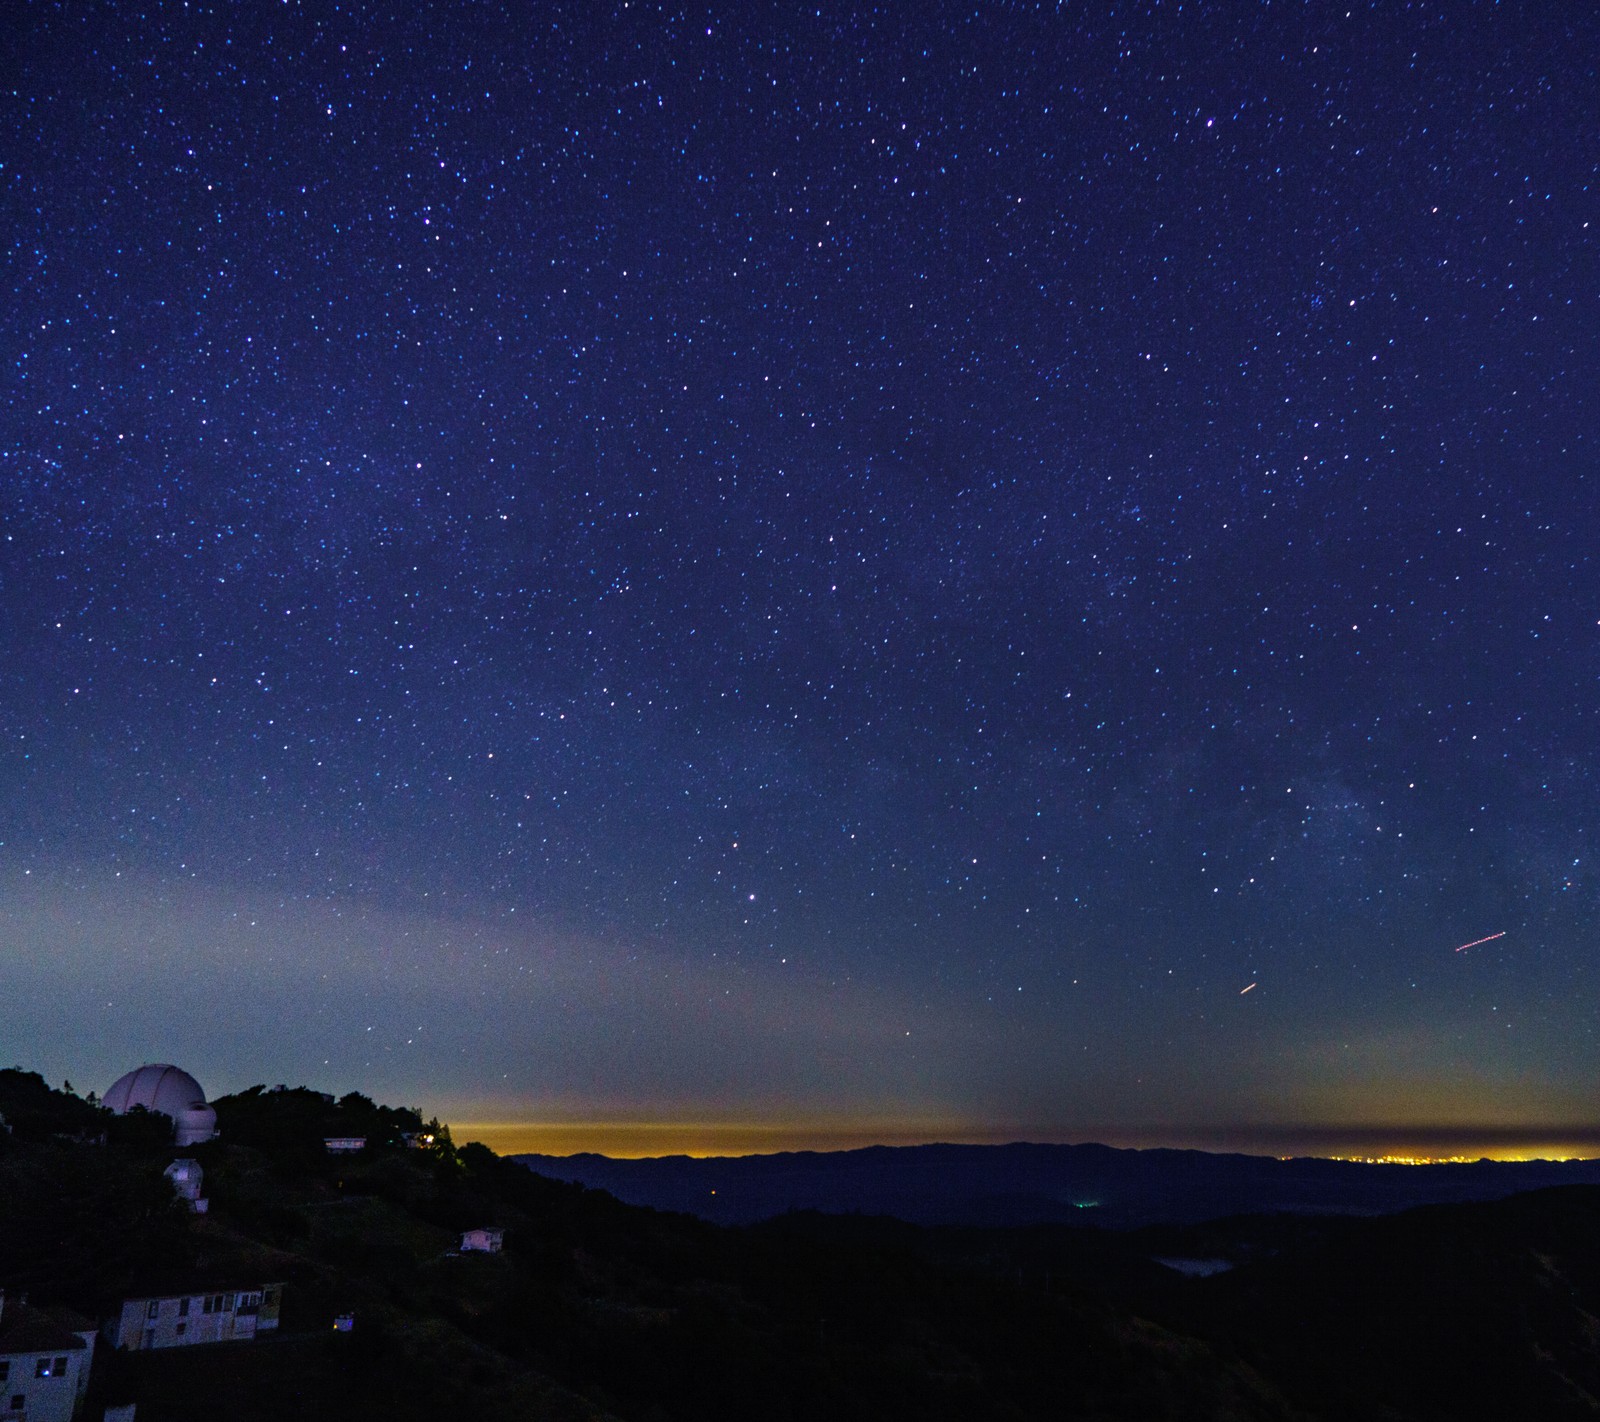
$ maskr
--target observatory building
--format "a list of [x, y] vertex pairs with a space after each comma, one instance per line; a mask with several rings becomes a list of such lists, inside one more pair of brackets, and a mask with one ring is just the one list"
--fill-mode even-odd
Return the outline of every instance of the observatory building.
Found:
[[207, 1104], [202, 1088], [191, 1075], [170, 1064], [149, 1064], [123, 1075], [105, 1093], [101, 1104], [120, 1116], [136, 1106], [168, 1116], [174, 1122], [175, 1142], [180, 1148], [199, 1144], [216, 1137], [216, 1112]]

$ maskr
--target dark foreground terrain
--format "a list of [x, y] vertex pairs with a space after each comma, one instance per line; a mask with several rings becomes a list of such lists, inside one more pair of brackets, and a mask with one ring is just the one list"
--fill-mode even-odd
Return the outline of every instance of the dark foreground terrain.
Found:
[[[1482, 1204], [1435, 1206], [1376, 1219], [1275, 1214], [1119, 1232], [1086, 1227], [958, 1228], [799, 1213], [740, 1229], [624, 1205], [603, 1193], [541, 1177], [480, 1147], [408, 1148], [399, 1141], [416, 1117], [351, 1096], [332, 1106], [310, 1092], [247, 1093], [215, 1103], [225, 1136], [191, 1152], [204, 1166], [211, 1213], [195, 1217], [177, 1206], [160, 1172], [173, 1156], [155, 1120], [106, 1123], [91, 1107], [21, 1072], [0, 1072], [0, 1109], [13, 1129], [0, 1135], [0, 1287], [102, 1318], [129, 1292], [187, 1288], [196, 1278], [285, 1283], [280, 1333], [252, 1342], [99, 1357], [88, 1417], [114, 1402], [137, 1401], [140, 1422], [195, 1419], [618, 1418], [647, 1422], [764, 1419], [1337, 1419], [1592, 1418], [1600, 1408], [1600, 1188], [1573, 1185]], [[460, 1230], [489, 1223], [506, 1230], [502, 1255], [455, 1255]], [[320, 1138], [363, 1124], [370, 1145], [359, 1157], [328, 1158]], [[335, 1334], [333, 1316], [353, 1311], [355, 1331]]]

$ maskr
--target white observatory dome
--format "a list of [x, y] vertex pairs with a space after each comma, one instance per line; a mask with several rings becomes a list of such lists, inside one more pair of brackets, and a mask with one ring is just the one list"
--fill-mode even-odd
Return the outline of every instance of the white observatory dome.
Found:
[[180, 1146], [196, 1145], [216, 1136], [216, 1113], [206, 1102], [203, 1090], [191, 1075], [170, 1064], [149, 1064], [123, 1075], [109, 1088], [102, 1099], [102, 1104], [118, 1116], [137, 1106], [166, 1115], [174, 1122], [176, 1143]]

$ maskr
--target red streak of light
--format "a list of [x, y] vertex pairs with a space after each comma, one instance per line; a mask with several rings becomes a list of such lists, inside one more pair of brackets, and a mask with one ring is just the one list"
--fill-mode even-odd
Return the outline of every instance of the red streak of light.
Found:
[[1240, 995], [1247, 993], [1257, 986], [1257, 982], [1253, 982], [1240, 991]]
[[1506, 936], [1506, 931], [1501, 931], [1459, 946], [1454, 951], [1459, 952], [1497, 939]]

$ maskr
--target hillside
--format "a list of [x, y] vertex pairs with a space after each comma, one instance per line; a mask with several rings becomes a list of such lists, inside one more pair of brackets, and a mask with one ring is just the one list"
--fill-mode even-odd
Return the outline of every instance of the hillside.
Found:
[[539, 1173], [606, 1190], [628, 1203], [681, 1211], [721, 1224], [749, 1224], [797, 1209], [836, 1213], [883, 1214], [925, 1225], [1091, 1224], [1125, 1230], [1156, 1223], [1192, 1223], [1241, 1213], [1382, 1214], [1425, 1204], [1489, 1200], [1560, 1184], [1600, 1184], [1600, 1161], [1463, 1162], [1405, 1166], [1329, 1159], [1271, 1157], [1165, 1149], [1117, 1149], [1095, 1144], [1075, 1145], [1018, 1143], [1007, 1145], [940, 1144], [716, 1158], [613, 1159], [596, 1155], [513, 1157]]
[[[160, 1173], [173, 1154], [142, 1121], [117, 1126], [101, 1146], [84, 1103], [50, 1092], [25, 1127], [9, 1099], [38, 1079], [0, 1072], [0, 1109], [15, 1128], [0, 1139], [0, 1287], [100, 1316], [126, 1292], [200, 1278], [285, 1283], [280, 1334], [245, 1343], [101, 1357], [88, 1416], [108, 1402], [138, 1401], [140, 1422], [210, 1418], [621, 1418], [636, 1422], [834, 1419], [1260, 1419], [1504, 1417], [1509, 1396], [1537, 1401], [1514, 1416], [1594, 1416], [1600, 1280], [1600, 1190], [1578, 1188], [1371, 1220], [1259, 1217], [1124, 1233], [1087, 1228], [965, 1229], [918, 1227], [884, 1219], [797, 1214], [744, 1229], [624, 1205], [604, 1193], [541, 1177], [480, 1147], [455, 1148], [442, 1127], [428, 1150], [383, 1143], [342, 1159], [320, 1152], [321, 1133], [358, 1115], [408, 1131], [415, 1117], [351, 1096], [331, 1105], [312, 1093], [247, 1093], [215, 1102], [224, 1136], [191, 1152], [204, 1166], [211, 1212], [197, 1217], [177, 1206]], [[488, 1223], [506, 1230], [502, 1255], [453, 1254], [461, 1230]], [[1186, 1278], [1155, 1259], [1211, 1258], [1234, 1266], [1209, 1278]], [[354, 1332], [333, 1333], [334, 1315], [354, 1312]]]

